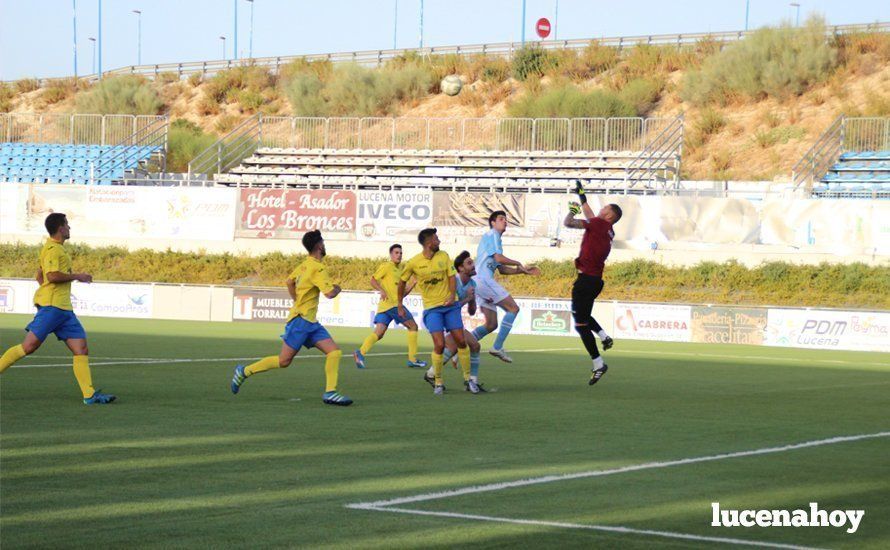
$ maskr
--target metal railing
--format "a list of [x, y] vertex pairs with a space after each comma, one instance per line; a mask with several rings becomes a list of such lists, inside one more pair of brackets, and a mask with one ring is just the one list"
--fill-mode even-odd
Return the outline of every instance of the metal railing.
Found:
[[680, 170], [684, 135], [684, 118], [682, 114], [664, 127], [626, 167], [625, 182], [629, 187], [634, 187], [637, 183], [644, 182], [662, 184], [665, 188], [670, 181], [675, 189], [679, 187]]
[[[485, 55], [497, 57], [510, 57], [523, 46], [517, 42], [496, 43], [418, 48], [377, 50], [254, 58], [237, 60], [213, 60], [177, 63], [152, 64], [123, 67], [104, 72], [102, 76], [139, 75], [153, 79], [164, 73], [172, 73], [181, 77], [193, 74], [210, 75], [239, 66], [254, 65], [267, 68], [277, 73], [283, 65], [301, 59], [309, 61], [324, 60], [335, 62], [355, 62], [360, 64], [378, 66], [389, 60], [402, 56], [410, 52], [424, 56], [455, 54], [460, 55]], [[538, 41], [533, 43], [545, 49], [584, 49], [593, 41], [603, 45], [621, 49], [642, 44], [680, 47], [697, 43], [702, 40], [712, 40], [718, 42], [727, 42], [740, 40], [757, 31], [732, 31], [728, 32], [645, 35], [583, 39]], [[827, 33], [831, 35], [859, 32], [890, 32], [890, 22], [827, 26]], [[80, 77], [91, 82], [99, 79], [97, 73]], [[61, 78], [45, 78], [40, 80], [41, 85]]]
[[100, 156], [90, 162], [90, 170], [89, 179], [91, 184], [106, 182], [114, 182], [125, 180], [125, 172], [144, 158], [146, 149], [150, 151], [149, 161], [155, 160], [155, 167], [147, 166], [145, 172], [163, 173], [166, 168], [166, 155], [168, 139], [169, 122], [166, 116], [145, 125], [107, 151], [103, 152]]
[[675, 120], [671, 118], [624, 117], [620, 118], [558, 118], [540, 119], [518, 118], [342, 118], [273, 117], [258, 115], [249, 119], [256, 124], [242, 124], [220, 141], [225, 143], [235, 140], [238, 132], [256, 135], [257, 146], [286, 148], [341, 149], [483, 150], [638, 151], [646, 147], [653, 137]]
[[160, 120], [166, 120], [166, 116], [142, 115], [57, 114], [5, 113], [0, 115], [0, 141], [11, 142], [92, 145], [125, 144], [143, 128]]
[[204, 180], [210, 180], [214, 174], [222, 173], [252, 154], [259, 147], [263, 137], [262, 115], [258, 114], [244, 121], [222, 138], [194, 157], [188, 164], [187, 181]]
[[823, 133], [792, 169], [792, 182], [796, 189], [811, 189], [813, 184], [825, 175], [838, 160], [843, 153], [850, 151], [883, 151], [890, 150], [890, 117], [848, 117], [841, 114]]

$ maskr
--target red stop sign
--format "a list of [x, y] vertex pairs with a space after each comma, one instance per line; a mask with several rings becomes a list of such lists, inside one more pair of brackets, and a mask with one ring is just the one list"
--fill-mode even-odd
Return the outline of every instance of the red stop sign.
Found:
[[551, 30], [551, 26], [550, 21], [546, 18], [540, 18], [536, 23], [536, 29], [537, 35], [541, 38], [547, 38], [550, 34]]

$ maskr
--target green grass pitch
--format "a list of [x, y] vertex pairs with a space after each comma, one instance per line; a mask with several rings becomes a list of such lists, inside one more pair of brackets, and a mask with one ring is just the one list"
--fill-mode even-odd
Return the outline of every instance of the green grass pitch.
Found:
[[[317, 352], [303, 352], [290, 368], [251, 377], [236, 397], [227, 388], [236, 360], [278, 353], [281, 326], [85, 318], [96, 386], [120, 396], [114, 406], [82, 406], [66, 348], [51, 336], [41, 350], [4, 374], [0, 386], [0, 545], [5, 549], [32, 547], [172, 547], [487, 548], [540, 547], [703, 548], [721, 544], [703, 537], [835, 548], [890, 548], [890, 436], [782, 451], [491, 490], [402, 504], [410, 513], [347, 508], [348, 504], [386, 500], [496, 483], [755, 450], [829, 438], [890, 432], [890, 355], [756, 347], [619, 341], [606, 357], [611, 370], [599, 385], [588, 388], [589, 364], [577, 338], [511, 336], [507, 348], [516, 352], [511, 366], [483, 354], [480, 380], [497, 392], [475, 396], [462, 391], [459, 372], [446, 366], [447, 395], [435, 399], [420, 370], [404, 367], [405, 333], [394, 330], [372, 350], [366, 371], [356, 370], [349, 354], [368, 332], [362, 329], [330, 329], [344, 351], [339, 388], [357, 402], [347, 409], [322, 405], [323, 367]], [[838, 528], [711, 528], [711, 502], [739, 509], [797, 509], [817, 501], [822, 509], [866, 509], [857, 533]], [[4, 349], [22, 339], [26, 316], [0, 316], [0, 345]], [[648, 530], [693, 536], [682, 538], [639, 533]], [[582, 526], [626, 527], [629, 531], [587, 529]], [[421, 337], [421, 352], [429, 352], [429, 339]]]

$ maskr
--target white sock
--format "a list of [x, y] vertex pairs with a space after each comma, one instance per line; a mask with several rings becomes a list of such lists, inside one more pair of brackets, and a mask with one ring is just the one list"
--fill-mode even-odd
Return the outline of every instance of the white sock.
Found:
[[430, 377], [434, 377], [435, 374], [434, 367], [430, 366], [427, 371], [427, 376]]
[[478, 380], [477, 376], [472, 376], [471, 374], [470, 379], [471, 381], [477, 384]]
[[597, 333], [601, 340], [604, 340], [608, 338], [609, 337], [607, 333], [603, 330], [601, 330]]
[[594, 359], [593, 358], [593, 363], [594, 369], [598, 369], [602, 367], [603, 367], [604, 363], [602, 357], [600, 356]]

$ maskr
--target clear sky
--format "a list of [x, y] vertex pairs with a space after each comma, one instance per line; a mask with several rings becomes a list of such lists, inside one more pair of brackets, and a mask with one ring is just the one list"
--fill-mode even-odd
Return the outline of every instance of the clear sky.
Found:
[[[397, 46], [402, 48], [418, 46], [420, 0], [255, 0], [253, 50], [256, 57], [393, 48], [394, 7], [398, 1]], [[102, 0], [103, 32], [102, 69], [107, 70], [137, 63], [137, 9], [142, 11], [142, 63], [147, 64], [223, 58], [221, 35], [226, 37], [226, 57], [233, 57], [234, 0]], [[560, 0], [556, 31], [560, 39], [687, 32], [730, 31], [744, 29], [746, 0]], [[0, 80], [73, 75], [72, 0], [0, 0]], [[522, 0], [424, 0], [424, 46], [520, 41]], [[801, 4], [801, 21], [812, 11], [824, 15], [831, 24], [890, 21], [890, 3], [886, 0], [795, 0]], [[98, 0], [75, 0], [77, 9], [77, 55], [79, 75], [92, 73], [92, 37], [98, 37]], [[750, 28], [793, 20], [796, 10], [783, 0], [750, 0]], [[526, 40], [535, 40], [534, 23], [540, 16], [554, 19], [557, 0], [527, 0]], [[238, 0], [238, 49], [246, 58], [249, 47], [251, 2]]]

